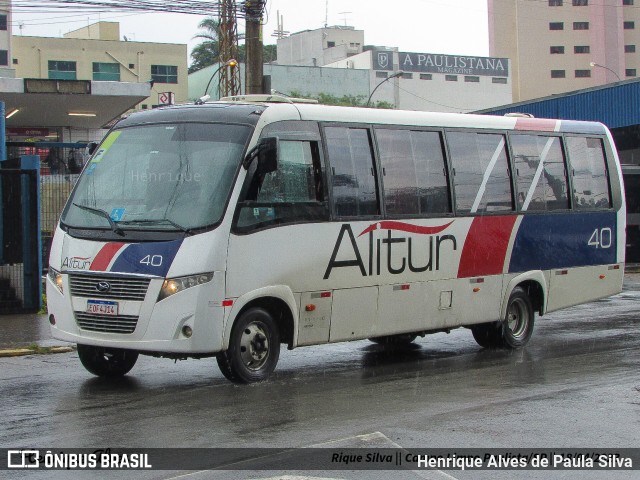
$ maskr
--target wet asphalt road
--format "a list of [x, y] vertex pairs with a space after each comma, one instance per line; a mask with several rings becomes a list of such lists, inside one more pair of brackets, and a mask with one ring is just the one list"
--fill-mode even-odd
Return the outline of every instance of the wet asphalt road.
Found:
[[[282, 351], [279, 366], [269, 383], [237, 387], [223, 378], [214, 359], [175, 362], [142, 356], [128, 377], [114, 383], [93, 377], [80, 366], [76, 353], [0, 358], [0, 447], [70, 448], [75, 447], [302, 447], [318, 445], [362, 447], [362, 437], [373, 434], [380, 446], [414, 448], [609, 448], [640, 447], [640, 275], [628, 275], [624, 292], [616, 297], [539, 317], [529, 346], [516, 352], [482, 350], [465, 328], [429, 336], [402, 350], [390, 352], [366, 341]], [[299, 476], [342, 479], [494, 478], [498, 479], [527, 478], [623, 479], [640, 478], [640, 469], [633, 472], [438, 471], [400, 472], [285, 472], [289, 479]], [[8, 478], [96, 478], [191, 479], [280, 478], [277, 472], [65, 472], [49, 471]]]

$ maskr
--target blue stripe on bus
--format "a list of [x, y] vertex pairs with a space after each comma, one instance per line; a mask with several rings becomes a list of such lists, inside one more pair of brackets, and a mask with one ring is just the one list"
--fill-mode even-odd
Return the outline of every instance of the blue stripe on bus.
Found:
[[560, 132], [565, 133], [570, 133], [593, 134], [602, 135], [606, 134], [606, 129], [601, 123], [593, 122], [562, 120], [560, 126]]
[[617, 237], [616, 233], [617, 217], [615, 212], [591, 212], [585, 213], [525, 215], [516, 235], [508, 272], [513, 273], [531, 270], [546, 270], [571, 267], [588, 266], [617, 263]]
[[144, 243], [132, 244], [125, 248], [115, 261], [110, 270], [112, 272], [145, 274], [165, 277], [182, 243], [182, 239], [173, 241]]

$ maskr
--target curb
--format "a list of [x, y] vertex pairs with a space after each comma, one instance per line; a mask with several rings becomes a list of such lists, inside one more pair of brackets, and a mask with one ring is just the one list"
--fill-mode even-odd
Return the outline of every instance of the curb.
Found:
[[62, 353], [66, 353], [73, 352], [75, 348], [63, 346], [55, 346], [53, 347], [22, 348], [12, 349], [0, 349], [0, 358], [13, 357], [31, 355], [53, 354]]

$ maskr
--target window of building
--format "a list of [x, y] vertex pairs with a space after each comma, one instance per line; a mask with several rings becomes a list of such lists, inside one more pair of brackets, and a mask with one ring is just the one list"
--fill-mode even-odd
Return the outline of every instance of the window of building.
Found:
[[572, 5], [575, 6], [588, 6], [588, 0], [572, 0]]
[[550, 49], [550, 54], [564, 54], [565, 52], [565, 47], [563, 46], [551, 46]]
[[465, 76], [464, 79], [465, 82], [472, 83], [479, 83], [480, 81], [480, 77], [478, 76]]
[[411, 73], [403, 72], [400, 78], [405, 79], [413, 79], [413, 74]]
[[377, 71], [376, 74], [376, 78], [386, 78], [388, 77], [388, 73], [384, 71]]
[[624, 29], [635, 29], [635, 22], [633, 21], [624, 21], [623, 25]]
[[443, 214], [451, 211], [441, 134], [437, 132], [417, 131], [390, 129], [376, 129], [376, 136], [382, 169], [386, 212], [391, 215]]
[[336, 45], [335, 41], [328, 41], [327, 44], [327, 48], [332, 48], [336, 46]]
[[586, 78], [591, 77], [591, 70], [587, 69], [579, 69], [575, 70], [575, 77], [578, 78]]
[[448, 81], [458, 81], [458, 79], [457, 75], [445, 75], [445, 80]]
[[549, 0], [548, 3], [548, 4], [550, 7], [563, 6], [563, 0]]
[[492, 79], [492, 83], [497, 84], [507, 84], [507, 78], [501, 77], [493, 77]]
[[517, 198], [518, 208], [522, 211], [543, 211], [565, 209], [569, 209], [569, 203], [566, 173], [563, 153], [560, 138], [535, 135], [513, 135], [510, 137], [516, 173]]
[[566, 76], [565, 70], [551, 70], [551, 78], [565, 78]]
[[0, 65], [3, 66], [7, 66], [8, 64], [8, 51], [6, 50], [0, 50]]
[[462, 214], [500, 212], [513, 210], [511, 184], [504, 136], [497, 134], [484, 134], [468, 132], [447, 132], [447, 139], [454, 176], [456, 207], [457, 212]]
[[7, 24], [7, 15], [3, 14], [1, 15], [0, 16], [0, 31], [6, 31], [8, 27]]
[[420, 79], [423, 80], [432, 80], [432, 74], [420, 74]]
[[625, 69], [625, 76], [628, 77], [633, 77], [637, 76], [636, 71], [636, 69]]
[[634, 5], [634, 0], [623, 0], [623, 5]]
[[76, 61], [63, 61], [49, 60], [48, 63], [48, 78], [51, 79], [72, 80], [76, 80], [77, 77], [76, 72]]
[[135, 68], [135, 64], [130, 63], [129, 65], [128, 63], [128, 68], [132, 69]]
[[590, 52], [590, 46], [574, 46], [574, 53], [577, 54], [589, 54]]
[[564, 28], [564, 23], [562, 22], [550, 22], [549, 25], [549, 29], [552, 30], [563, 30]]
[[379, 215], [378, 197], [371, 143], [368, 130], [362, 128], [328, 127], [325, 130], [326, 145], [332, 172], [331, 177], [334, 207], [334, 214], [338, 217], [369, 216]]
[[120, 81], [120, 65], [116, 63], [105, 63], [93, 62], [93, 80], [100, 81]]
[[151, 72], [152, 80], [156, 83], [163, 83], [176, 84], [178, 83], [177, 72], [177, 66], [163, 65], [151, 65]]
[[16, 65], [18, 64], [18, 60], [17, 58], [13, 58], [13, 64]]
[[573, 179], [573, 190], [574, 208], [579, 209], [610, 208], [610, 194], [602, 140], [597, 138], [567, 137], [566, 141]]
[[576, 30], [588, 30], [589, 28], [589, 22], [573, 22], [573, 29]]
[[636, 45], [625, 45], [624, 49], [625, 53], [635, 53], [636, 51]]

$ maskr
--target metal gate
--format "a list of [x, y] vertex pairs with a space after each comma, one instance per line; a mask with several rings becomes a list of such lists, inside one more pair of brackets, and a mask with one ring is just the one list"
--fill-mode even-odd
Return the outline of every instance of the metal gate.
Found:
[[0, 169], [0, 314], [38, 311], [41, 303], [41, 272], [39, 222], [39, 185], [37, 170]]

